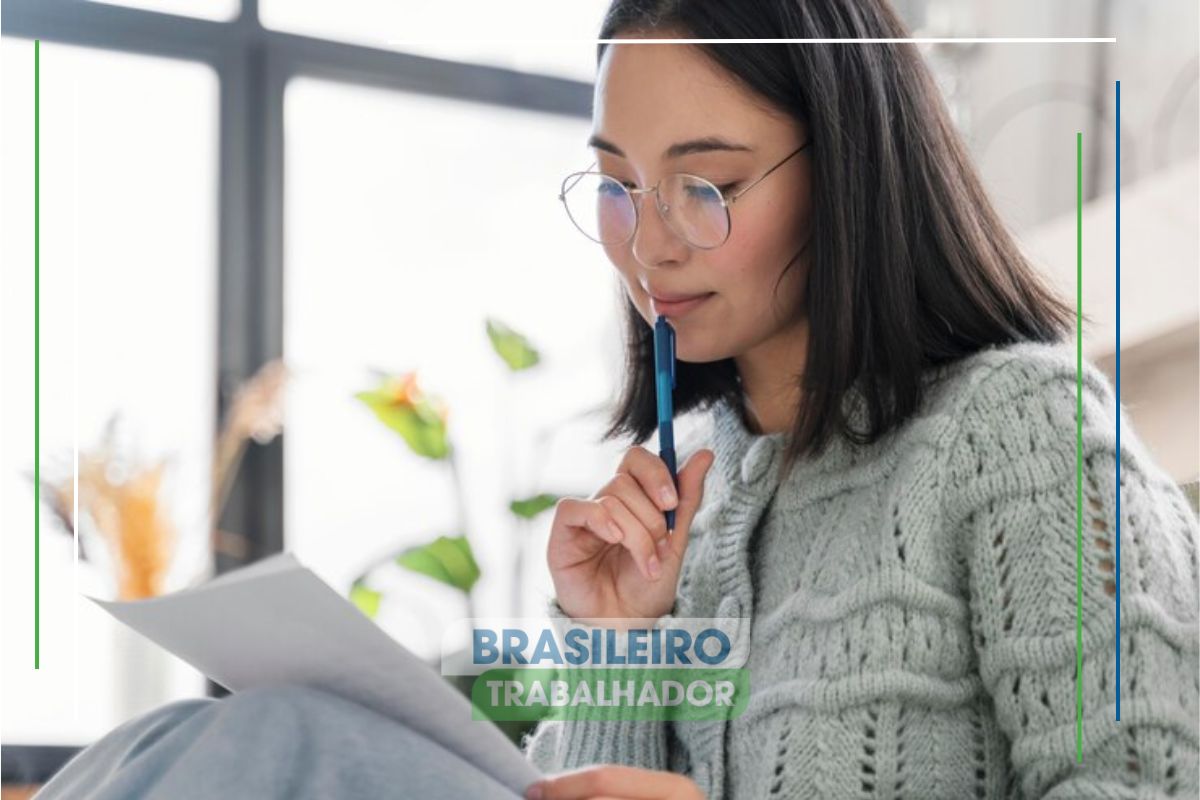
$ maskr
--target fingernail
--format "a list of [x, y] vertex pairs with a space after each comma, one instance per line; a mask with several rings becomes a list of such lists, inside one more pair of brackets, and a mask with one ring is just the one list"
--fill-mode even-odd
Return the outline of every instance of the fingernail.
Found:
[[648, 570], [652, 578], [656, 578], [661, 574], [661, 565], [657, 555], [651, 555], [648, 561]]
[[524, 795], [527, 800], [540, 800], [543, 796], [543, 789], [541, 783], [535, 783], [528, 787]]
[[673, 506], [676, 501], [675, 494], [672, 488], [663, 485], [660, 489], [660, 497], [663, 503], [668, 507]]

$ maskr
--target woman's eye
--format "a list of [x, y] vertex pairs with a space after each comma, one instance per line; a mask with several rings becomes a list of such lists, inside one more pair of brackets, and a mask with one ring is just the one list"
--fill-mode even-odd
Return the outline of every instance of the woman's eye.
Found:
[[722, 185], [718, 185], [719, 191], [724, 195], [728, 194], [741, 182], [735, 182]]
[[631, 191], [636, 188], [635, 184], [624, 181], [619, 181], [615, 179], [609, 179], [601, 182], [600, 188], [600, 192], [610, 196], [624, 194], [617, 188], [620, 187]]

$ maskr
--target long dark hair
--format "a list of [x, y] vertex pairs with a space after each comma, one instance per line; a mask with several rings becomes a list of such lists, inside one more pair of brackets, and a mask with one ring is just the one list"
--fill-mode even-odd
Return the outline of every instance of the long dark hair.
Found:
[[[801, 385], [803, 400], [789, 435], [782, 472], [805, 454], [822, 452], [833, 435], [858, 443], [872, 443], [908, 419], [922, 404], [924, 371], [992, 346], [1023, 341], [1059, 341], [1070, 331], [1075, 311], [1043, 284], [992, 206], [929, 70], [913, 43], [864, 43], [694, 44], [748, 89], [808, 127], [814, 189], [806, 298], [810, 329]], [[908, 30], [886, 0], [613, 0], [598, 38], [611, 39], [622, 33], [706, 39], [751, 38], [865, 39], [910, 37]], [[656, 430], [652, 331], [627, 297], [624, 304], [627, 375], [604, 440], [626, 435], [642, 443]], [[746, 416], [736, 364], [730, 358], [708, 363], [677, 363], [675, 407], [678, 414], [725, 399]], [[869, 409], [867, 430], [852, 430], [843, 397], [856, 386]], [[607, 47], [599, 43], [597, 63]]]

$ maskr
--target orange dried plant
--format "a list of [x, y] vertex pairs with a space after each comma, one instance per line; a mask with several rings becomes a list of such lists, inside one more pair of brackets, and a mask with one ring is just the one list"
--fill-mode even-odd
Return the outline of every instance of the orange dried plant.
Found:
[[[116, 570], [117, 597], [124, 601], [156, 596], [161, 593], [176, 541], [176, 530], [161, 502], [162, 479], [169, 460], [164, 458], [150, 465], [117, 463], [112, 441], [116, 416], [109, 421], [102, 444], [94, 450], [80, 453], [79, 477], [80, 514], [91, 520], [97, 532], [105, 543]], [[42, 481], [50, 508], [70, 532], [75, 531], [74, 506], [74, 489], [71, 477], [56, 481]]]
[[[117, 458], [113, 441], [117, 418], [115, 414], [109, 421], [99, 448], [80, 454], [79, 473], [80, 515], [90, 519], [106, 545], [115, 566], [119, 599], [138, 599], [161, 594], [177, 536], [161, 497], [162, 480], [169, 460], [165, 458], [151, 464], [127, 463]], [[280, 433], [283, 422], [283, 395], [289, 372], [280, 358], [265, 364], [237, 390], [214, 446], [212, 465], [212, 492], [207, 513], [214, 546], [218, 551], [238, 553], [242, 545], [242, 536], [217, 529], [217, 521], [249, 438], [264, 444]], [[60, 480], [41, 480], [44, 501], [70, 534], [75, 532], [73, 483], [70, 474]]]

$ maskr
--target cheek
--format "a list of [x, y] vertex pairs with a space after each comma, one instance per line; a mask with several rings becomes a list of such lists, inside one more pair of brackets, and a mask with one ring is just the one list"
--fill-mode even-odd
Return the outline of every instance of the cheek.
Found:
[[[778, 203], [736, 220], [727, 243], [714, 253], [711, 261], [714, 273], [719, 275], [722, 286], [739, 309], [753, 309], [758, 324], [771, 325], [792, 316], [803, 303], [802, 293], [807, 269], [807, 259], [801, 252], [810, 234], [808, 199], [798, 197], [794, 201], [782, 204]], [[761, 313], [768, 308], [772, 310], [771, 316]]]
[[759, 291], [758, 287], [764, 284], [768, 285], [776, 279], [778, 272], [791, 256], [780, 256], [787, 248], [789, 237], [773, 215], [760, 214], [755, 216], [745, 215], [735, 222], [729, 238], [723, 246], [713, 253], [711, 262], [715, 271], [723, 276], [726, 287], [740, 294]]

